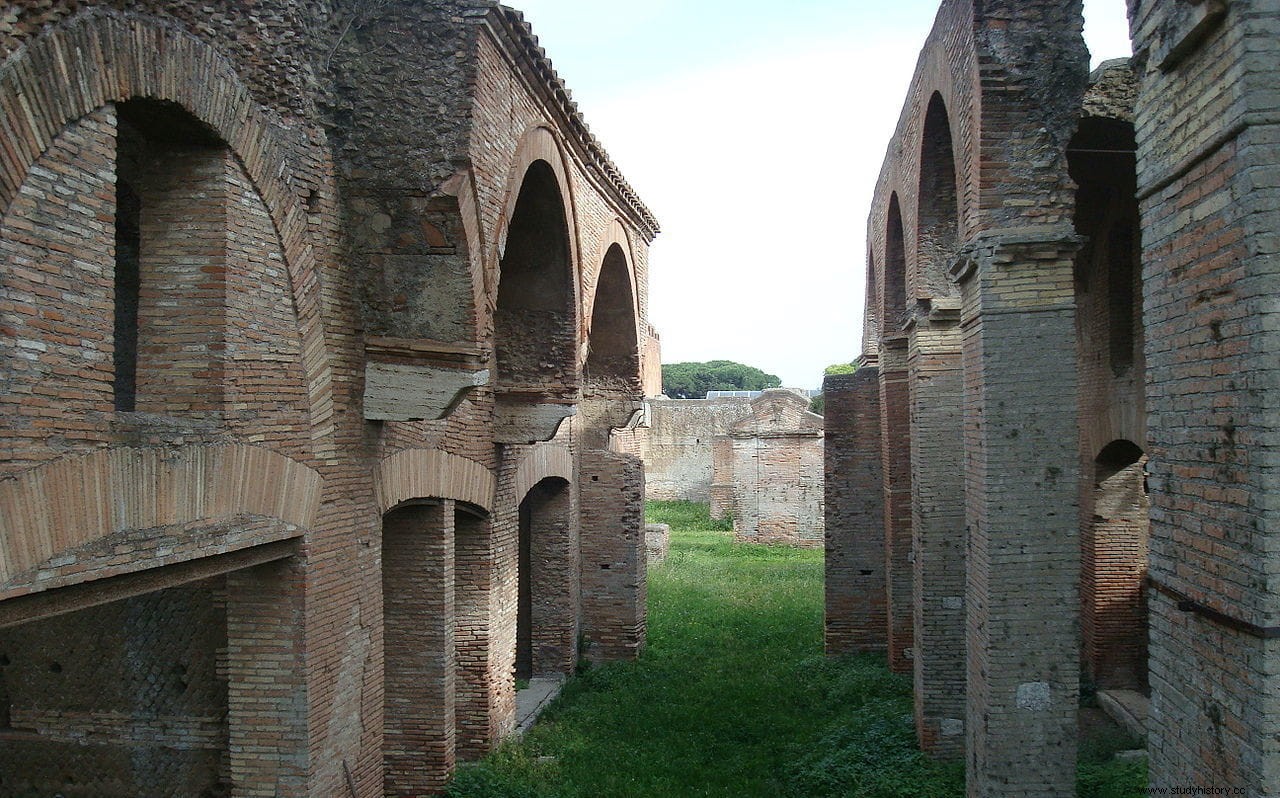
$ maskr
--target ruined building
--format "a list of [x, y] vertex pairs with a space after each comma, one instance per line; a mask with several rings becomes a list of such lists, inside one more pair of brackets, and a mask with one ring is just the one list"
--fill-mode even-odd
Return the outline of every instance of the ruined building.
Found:
[[568, 674], [579, 660], [634, 657], [646, 639], [641, 463], [610, 448], [610, 429], [627, 424], [657, 363], [657, 339], [647, 321], [647, 249], [658, 225], [595, 140], [519, 13], [480, 0], [20, 1], [0, 13], [0, 795], [87, 796], [418, 796], [436, 791], [458, 760], [480, 756], [512, 729], [517, 679]]
[[965, 757], [971, 796], [1074, 796], [1076, 717], [1082, 686], [1148, 693], [1151, 787], [1230, 787], [1255, 798], [1280, 795], [1280, 553], [1275, 505], [1279, 339], [1273, 311], [1280, 284], [1280, 4], [1272, 0], [1128, 0], [1134, 59], [1089, 73], [1079, 2], [945, 0], [922, 53], [878, 182], [869, 225], [867, 316], [859, 370], [827, 381], [828, 650], [885, 650], [893, 668], [914, 673], [917, 732], [926, 751]]
[[795, 391], [780, 388], [766, 390], [748, 403], [749, 415], [732, 423], [727, 431], [713, 439], [710, 514], [713, 519], [732, 518], [736, 542], [817, 546], [822, 545], [824, 524], [823, 501], [823, 418], [809, 411], [809, 400]]

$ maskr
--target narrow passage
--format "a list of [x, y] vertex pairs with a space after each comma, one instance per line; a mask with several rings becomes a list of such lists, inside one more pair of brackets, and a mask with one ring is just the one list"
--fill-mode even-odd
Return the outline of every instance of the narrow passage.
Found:
[[733, 544], [730, 532], [708, 520], [706, 504], [651, 502], [649, 520], [672, 526], [671, 552], [666, 563], [649, 570], [649, 646], [639, 661], [589, 669], [566, 686], [563, 694], [522, 741], [505, 745], [481, 764], [464, 767], [448, 793], [456, 798], [523, 796], [528, 798], [657, 796], [890, 796], [962, 796], [964, 780], [960, 766], [930, 763], [915, 750], [909, 680], [889, 673], [878, 655], [830, 660], [822, 655], [822, 550]]

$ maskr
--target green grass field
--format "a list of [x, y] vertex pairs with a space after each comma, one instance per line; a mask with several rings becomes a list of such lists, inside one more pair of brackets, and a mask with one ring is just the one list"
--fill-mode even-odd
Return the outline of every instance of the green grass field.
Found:
[[[563, 798], [707, 796], [790, 796], [794, 798], [948, 798], [964, 794], [961, 765], [933, 763], [915, 750], [909, 680], [888, 672], [880, 656], [827, 659], [822, 654], [822, 557], [821, 550], [735, 545], [726, 530], [708, 520], [706, 504], [652, 503], [649, 520], [672, 525], [672, 550], [666, 563], [650, 570], [648, 647], [638, 661], [589, 669], [567, 684], [561, 696], [523, 740], [506, 744], [482, 762], [462, 767], [448, 794], [457, 798]], [[1109, 792], [1117, 780], [1103, 768], [1099, 788], [1086, 787], [1080, 794], [1092, 798], [1129, 798], [1143, 793]]]

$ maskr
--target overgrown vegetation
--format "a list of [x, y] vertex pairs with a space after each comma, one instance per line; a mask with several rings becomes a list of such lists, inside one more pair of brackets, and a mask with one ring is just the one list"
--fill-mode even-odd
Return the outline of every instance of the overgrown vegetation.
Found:
[[[561, 696], [523, 740], [506, 744], [481, 763], [462, 767], [448, 794], [457, 798], [558, 798], [712, 796], [785, 796], [789, 798], [958, 798], [964, 794], [962, 765], [934, 763], [915, 750], [909, 679], [888, 672], [880, 655], [831, 659], [822, 656], [822, 554], [814, 549], [733, 544], [724, 524], [710, 521], [705, 504], [651, 503], [649, 520], [673, 526], [669, 561], [650, 570], [648, 647], [639, 661], [592, 668], [568, 683]], [[1091, 798], [1129, 798], [1143, 793], [1115, 791], [1115, 774], [1100, 777], [1103, 791], [1080, 792]]]
[[716, 360], [705, 362], [682, 362], [662, 365], [663, 393], [670, 398], [689, 399], [702, 399], [711, 390], [738, 390], [755, 391], [778, 387], [782, 384], [779, 376], [766, 373], [757, 368], [728, 360]]
[[[854, 362], [833, 364], [825, 367], [823, 374], [827, 376], [856, 373], [857, 366]], [[813, 397], [810, 402], [810, 412], [821, 415], [825, 415], [825, 396], [822, 392]]]

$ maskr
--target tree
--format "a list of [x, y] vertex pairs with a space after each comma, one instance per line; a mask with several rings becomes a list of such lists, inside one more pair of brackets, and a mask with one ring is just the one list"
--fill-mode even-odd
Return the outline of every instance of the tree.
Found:
[[704, 398], [709, 390], [738, 390], [755, 391], [780, 387], [781, 381], [778, 376], [766, 373], [759, 369], [732, 361], [724, 360], [715, 360], [706, 362], [687, 362], [662, 365], [663, 393], [671, 398], [692, 399]]

